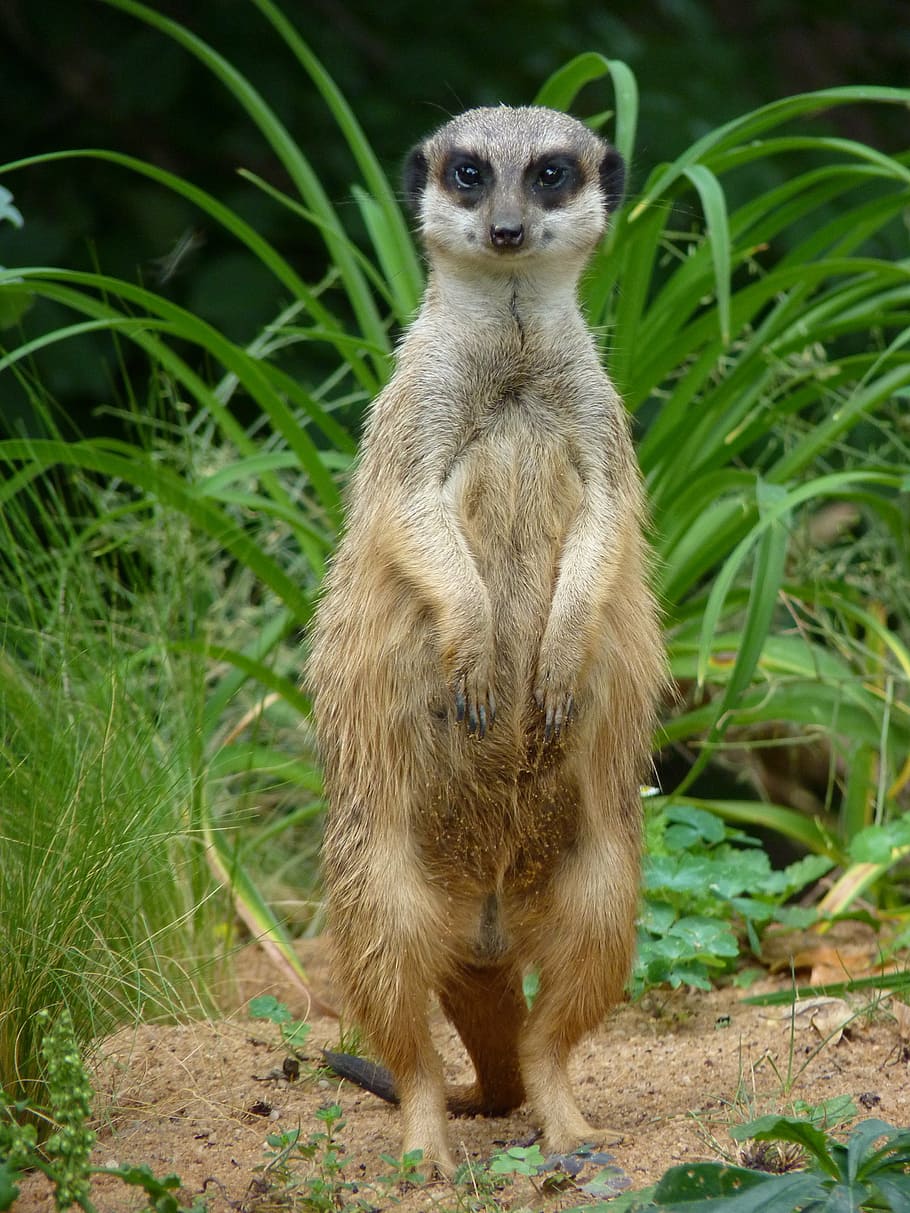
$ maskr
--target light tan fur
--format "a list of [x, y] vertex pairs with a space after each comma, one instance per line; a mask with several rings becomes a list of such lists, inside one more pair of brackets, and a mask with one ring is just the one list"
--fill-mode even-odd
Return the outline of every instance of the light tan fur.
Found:
[[[309, 670], [330, 808], [324, 856], [337, 971], [347, 1013], [362, 1026], [396, 1080], [404, 1121], [404, 1147], [451, 1172], [442, 1068], [428, 1029], [428, 1000], [435, 991], [475, 1062], [476, 1083], [449, 1098], [455, 1112], [503, 1114], [528, 1099], [553, 1152], [605, 1137], [585, 1121], [570, 1088], [567, 1065], [572, 1048], [621, 997], [632, 958], [639, 877], [640, 793], [665, 672], [659, 625], [647, 581], [641, 489], [624, 409], [603, 369], [576, 301], [577, 278], [605, 229], [607, 201], [599, 172], [613, 151], [578, 121], [546, 109], [500, 107], [468, 111], [420, 146], [411, 165], [430, 273], [422, 308], [400, 345], [396, 372], [373, 406], [350, 491], [348, 526], [326, 583], [313, 631]], [[534, 166], [569, 152], [574, 176], [554, 205]], [[483, 167], [484, 188], [464, 191], [452, 181], [453, 147]], [[540, 992], [529, 1014], [522, 995], [522, 976], [532, 966], [539, 972]], [[492, 234], [502, 230], [512, 245], [498, 248]]]

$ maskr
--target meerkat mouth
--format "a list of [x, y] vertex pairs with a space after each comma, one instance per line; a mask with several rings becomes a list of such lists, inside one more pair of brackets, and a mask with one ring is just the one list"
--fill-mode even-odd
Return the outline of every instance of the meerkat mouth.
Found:
[[526, 257], [534, 252], [534, 248], [523, 242], [520, 246], [506, 245], [498, 245], [491, 242], [483, 247], [495, 258], [508, 260], [518, 259]]

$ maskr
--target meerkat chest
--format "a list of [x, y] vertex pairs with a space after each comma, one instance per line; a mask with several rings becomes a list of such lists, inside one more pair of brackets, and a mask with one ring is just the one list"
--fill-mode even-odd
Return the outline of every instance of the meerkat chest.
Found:
[[507, 391], [478, 414], [476, 422], [448, 475], [444, 491], [477, 557], [514, 563], [548, 561], [557, 555], [563, 539], [583, 500], [583, 483], [579, 468], [579, 444], [583, 438], [572, 415], [560, 411], [559, 402], [539, 390]]

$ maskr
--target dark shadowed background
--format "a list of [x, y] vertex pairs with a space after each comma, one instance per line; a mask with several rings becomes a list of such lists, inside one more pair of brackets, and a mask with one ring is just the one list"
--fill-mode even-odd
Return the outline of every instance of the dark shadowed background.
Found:
[[[285, 0], [283, 6], [348, 98], [392, 177], [407, 147], [451, 113], [478, 103], [527, 103], [550, 73], [577, 53], [592, 50], [627, 61], [638, 78], [641, 95], [640, 134], [630, 184], [633, 192], [655, 164], [676, 154], [702, 132], [752, 107], [797, 91], [855, 83], [906, 85], [910, 80], [910, 14], [905, 0], [869, 0], [851, 7], [823, 0], [677, 0], [576, 4], [558, 0], [421, 5], [395, 0]], [[94, 146], [117, 149], [171, 169], [228, 201], [284, 251], [310, 281], [324, 273], [324, 252], [317, 234], [235, 176], [240, 165], [283, 187], [282, 172], [236, 103], [198, 62], [162, 34], [96, 0], [0, 0], [0, 162], [51, 149]], [[238, 339], [248, 338], [276, 311], [275, 282], [256, 261], [199, 220], [188, 203], [114, 166], [72, 161], [2, 176], [27, 222], [21, 230], [0, 224], [0, 264], [88, 266], [155, 285]], [[237, 65], [265, 95], [303, 147], [336, 203], [343, 205], [356, 172], [320, 96], [261, 15], [248, 0], [201, 0], [177, 4], [160, 1], [154, 7], [183, 22]], [[113, 424], [95, 413], [106, 392], [106, 352], [91, 360], [82, 344], [68, 355], [61, 346], [41, 369], [47, 386], [75, 427], [84, 433]], [[837, 111], [825, 120], [841, 133], [895, 151], [906, 143], [907, 114], [896, 106]], [[29, 407], [7, 375], [0, 411], [4, 421], [29, 425]], [[611, 105], [608, 86], [588, 89], [588, 114]], [[162, 287], [160, 276], [177, 249], [187, 250]], [[27, 327], [47, 322], [46, 303], [26, 318]]]

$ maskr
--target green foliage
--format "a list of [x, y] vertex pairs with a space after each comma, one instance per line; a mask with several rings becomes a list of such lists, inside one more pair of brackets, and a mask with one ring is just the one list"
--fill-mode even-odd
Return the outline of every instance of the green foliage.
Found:
[[[348, 1156], [340, 1135], [345, 1126], [339, 1104], [329, 1104], [315, 1112], [320, 1127], [304, 1138], [300, 1128], [267, 1136], [267, 1161], [262, 1167], [262, 1190], [271, 1197], [307, 1213], [327, 1213], [331, 1210], [367, 1210], [399, 1204], [399, 1190], [432, 1181], [420, 1149], [400, 1156], [379, 1154], [387, 1170], [370, 1179], [349, 1178], [356, 1162]], [[584, 1146], [568, 1155], [544, 1156], [538, 1144], [527, 1146], [509, 1146], [496, 1152], [485, 1162], [466, 1162], [457, 1168], [446, 1200], [439, 1204], [441, 1210], [454, 1208], [479, 1213], [502, 1208], [516, 1181], [527, 1181], [542, 1193], [577, 1193], [597, 1199], [611, 1198], [628, 1185], [628, 1179], [609, 1156]]]
[[757, 954], [761, 930], [773, 921], [803, 927], [816, 919], [816, 913], [785, 905], [788, 899], [829, 870], [832, 862], [822, 856], [808, 856], [781, 870], [773, 870], [766, 852], [748, 835], [725, 824], [720, 817], [686, 802], [670, 800], [656, 803], [648, 819], [643, 885], [645, 899], [639, 927], [638, 953], [631, 983], [634, 995], [665, 982], [674, 987], [684, 984], [710, 989], [712, 979], [730, 970], [740, 953], [742, 933]]
[[492, 1175], [519, 1175], [534, 1176], [544, 1167], [545, 1161], [538, 1144], [527, 1147], [510, 1147], [493, 1156], [489, 1165], [489, 1170]]
[[890, 1210], [901, 1213], [910, 1202], [910, 1133], [876, 1119], [862, 1121], [853, 1129], [844, 1145], [803, 1119], [771, 1116], [738, 1127], [732, 1134], [737, 1139], [751, 1138], [757, 1141], [790, 1142], [800, 1146], [810, 1161], [806, 1169], [783, 1174], [772, 1174], [716, 1163], [691, 1164], [671, 1168], [655, 1187], [653, 1207], [672, 1213], [699, 1213], [703, 1208], [712, 1213], [745, 1213], [760, 1209], [772, 1213], [795, 1213], [799, 1210]]
[[24, 220], [21, 213], [13, 203], [13, 196], [8, 189], [4, 187], [0, 187], [0, 223], [5, 222], [9, 222], [15, 227], [20, 228], [23, 226]]
[[388, 1189], [401, 1185], [420, 1184], [426, 1182], [427, 1173], [420, 1169], [423, 1162], [423, 1151], [419, 1149], [406, 1152], [399, 1158], [382, 1152], [379, 1157], [389, 1168], [388, 1173], [378, 1178], [379, 1185]]
[[156, 1177], [147, 1164], [136, 1166], [122, 1165], [116, 1168], [97, 1168], [94, 1173], [114, 1176], [127, 1186], [139, 1189], [144, 1193], [149, 1213], [205, 1213], [206, 1205], [202, 1197], [197, 1198], [190, 1207], [183, 1205], [175, 1194], [181, 1185], [180, 1177], [173, 1173], [163, 1177]]
[[40, 1010], [68, 1011], [81, 1044], [137, 1016], [166, 1019], [207, 1009], [206, 984], [224, 950], [224, 905], [199, 842], [197, 730], [206, 668], [196, 655], [166, 651], [174, 621], [204, 604], [205, 569], [182, 518], [137, 505], [134, 494], [76, 478], [68, 483], [46, 479], [39, 489], [26, 478], [0, 487], [0, 580], [3, 586], [0, 665], [0, 909], [0, 1065], [12, 1099], [43, 1107], [46, 1070], [41, 1054]]
[[[44, 1038], [42, 1052], [45, 1061], [51, 1114], [56, 1127], [45, 1143], [44, 1151], [53, 1170], [57, 1208], [65, 1208], [76, 1203], [85, 1208], [89, 1194], [89, 1158], [97, 1135], [86, 1126], [91, 1113], [92, 1088], [76, 1044], [72, 1022], [65, 1010]], [[38, 1017], [46, 1024], [49, 1016]]]
[[0, 1088], [0, 1210], [12, 1209], [19, 1194], [18, 1182], [28, 1170], [39, 1170], [53, 1184], [55, 1207], [60, 1211], [76, 1205], [87, 1213], [97, 1213], [90, 1197], [90, 1176], [97, 1174], [112, 1175], [130, 1186], [140, 1188], [145, 1194], [152, 1213], [203, 1213], [204, 1207], [198, 1200], [191, 1209], [179, 1203], [174, 1194], [181, 1184], [176, 1174], [158, 1179], [147, 1166], [93, 1167], [89, 1159], [97, 1134], [87, 1126], [92, 1112], [93, 1089], [80, 1054], [72, 1020], [65, 1009], [52, 1024], [46, 1011], [35, 1016], [43, 1036], [41, 1048], [46, 1065], [47, 1108], [54, 1130], [39, 1150], [36, 1126], [26, 1118], [32, 1110], [25, 1100], [10, 1104]]
[[[357, 1194], [362, 1185], [347, 1178], [345, 1172], [346, 1161], [344, 1148], [337, 1136], [344, 1127], [340, 1105], [332, 1104], [319, 1109], [315, 1115], [321, 1126], [303, 1141], [300, 1129], [268, 1135], [268, 1162], [263, 1168], [263, 1179], [270, 1189], [278, 1189], [285, 1199], [293, 1197], [293, 1207], [308, 1213], [332, 1213], [336, 1210], [367, 1210], [372, 1207], [369, 1201]], [[420, 1160], [412, 1156], [403, 1160], [391, 1160], [394, 1175], [417, 1165]], [[307, 1164], [307, 1174], [300, 1177], [295, 1168], [302, 1161]]]
[[264, 1019], [279, 1026], [282, 1042], [286, 1048], [295, 1051], [304, 1045], [311, 1030], [310, 1025], [301, 1020], [294, 1020], [287, 1006], [271, 995], [264, 995], [250, 1000], [249, 1011], [253, 1018]]

